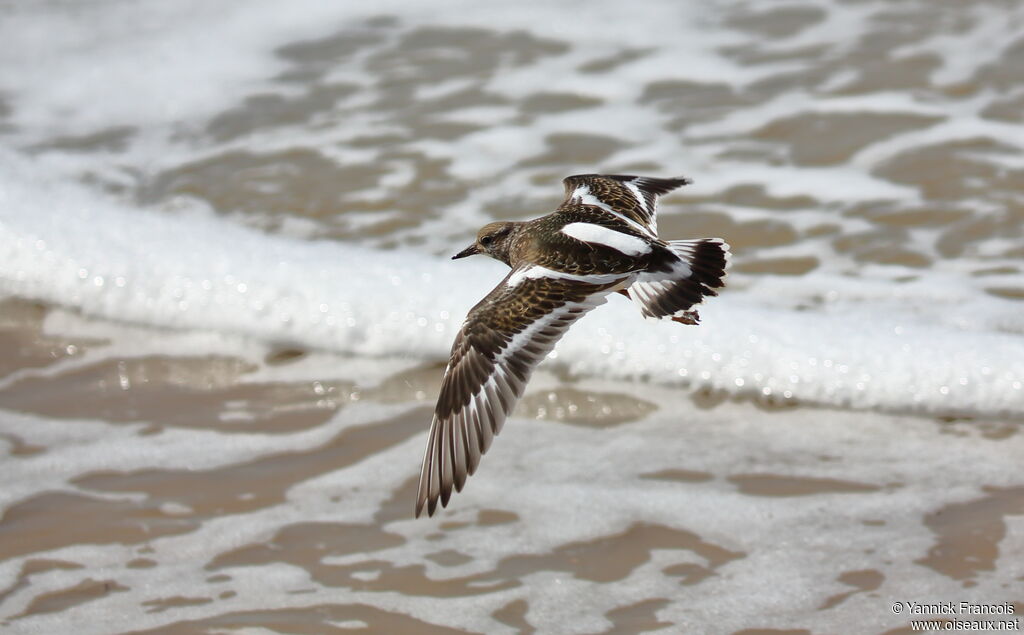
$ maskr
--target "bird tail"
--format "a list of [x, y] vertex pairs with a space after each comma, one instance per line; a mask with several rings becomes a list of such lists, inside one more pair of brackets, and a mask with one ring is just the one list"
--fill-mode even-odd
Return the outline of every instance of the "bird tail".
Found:
[[704, 239], [670, 241], [666, 244], [674, 257], [665, 267], [659, 267], [657, 271], [646, 271], [640, 274], [631, 286], [626, 290], [627, 294], [639, 307], [646, 318], [669, 319], [688, 324], [699, 324], [699, 315], [692, 308], [702, 302], [705, 297], [718, 295], [716, 290], [723, 287], [730, 256], [729, 245], [719, 237]]

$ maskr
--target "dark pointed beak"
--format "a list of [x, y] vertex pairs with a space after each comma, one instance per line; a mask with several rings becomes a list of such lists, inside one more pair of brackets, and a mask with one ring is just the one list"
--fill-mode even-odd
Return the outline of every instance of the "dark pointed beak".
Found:
[[475, 243], [453, 256], [452, 259], [458, 259], [477, 254], [481, 253], [479, 248], [476, 243]]

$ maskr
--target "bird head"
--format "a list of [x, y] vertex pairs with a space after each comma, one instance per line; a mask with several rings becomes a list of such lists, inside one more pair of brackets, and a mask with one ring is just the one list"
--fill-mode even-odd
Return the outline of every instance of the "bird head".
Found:
[[512, 238], [515, 234], [515, 229], [522, 223], [510, 222], [493, 222], [480, 229], [475, 242], [452, 257], [453, 260], [477, 254], [485, 254], [505, 263], [509, 264], [509, 250]]

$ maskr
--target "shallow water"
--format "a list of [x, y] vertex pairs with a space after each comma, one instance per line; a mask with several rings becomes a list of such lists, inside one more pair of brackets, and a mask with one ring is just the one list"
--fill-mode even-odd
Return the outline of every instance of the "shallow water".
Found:
[[[1024, 138], [1024, 12], [1016, 3], [801, 2], [770, 8], [747, 3], [595, 5], [518, 4], [516, 9], [445, 3], [422, 8], [383, 1], [370, 10], [316, 3], [23, 3], [0, 6], [0, 449], [0, 624], [13, 632], [321, 632], [367, 629], [379, 632], [908, 632], [910, 616], [892, 614], [893, 601], [1010, 603], [1024, 613], [1024, 487], [1020, 467], [1024, 405], [1024, 166], [1019, 157]], [[495, 262], [447, 260], [485, 221], [539, 216], [558, 204], [564, 175], [597, 171], [691, 176], [696, 183], [661, 202], [661, 236], [723, 235], [735, 250], [728, 291], [702, 309], [701, 327], [647, 323], [616, 298], [577, 324], [540, 371], [480, 470], [438, 519], [411, 519], [424, 435], [450, 342], [466, 310], [504, 274]]]

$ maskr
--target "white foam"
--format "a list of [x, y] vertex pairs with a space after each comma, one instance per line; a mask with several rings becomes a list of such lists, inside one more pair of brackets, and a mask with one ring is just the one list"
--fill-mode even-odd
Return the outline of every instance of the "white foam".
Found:
[[[825, 598], [850, 589], [832, 583], [838, 572], [877, 568], [885, 578], [879, 594], [896, 593], [912, 580], [916, 599], [963, 593], [962, 581], [941, 575], [923, 575], [914, 560], [926, 554], [936, 539], [919, 518], [951, 503], [977, 499], [985, 488], [1015, 486], [1021, 435], [994, 443], [971, 424], [941, 435], [935, 423], [922, 419], [800, 409], [776, 416], [742, 404], [726, 404], [707, 413], [667, 408], [633, 424], [606, 429], [517, 420], [503, 434], [467, 486], [443, 515], [441, 522], [470, 524], [469, 531], [438, 530], [439, 520], [409, 519], [387, 523], [386, 531], [402, 538], [370, 552], [336, 556], [326, 550], [316, 566], [364, 563], [364, 580], [392, 567], [425, 567], [425, 575], [439, 584], [494, 571], [494, 584], [511, 575], [522, 584], [469, 596], [436, 596], [341, 587], [347, 600], [465, 629], [494, 632], [490, 614], [518, 598], [529, 602], [531, 623], [547, 632], [582, 615], [598, 616], [612, 608], [659, 597], [672, 598], [658, 616], [676, 623], [727, 626], [729, 630], [760, 625], [767, 611], [790, 627], [795, 620], [831, 633], [854, 616], [880, 626], [892, 619], [866, 593], [831, 611], [815, 611]], [[267, 608], [270, 597], [280, 600], [272, 606], [295, 609], [337, 601], [338, 588], [287, 561], [294, 553], [215, 571], [230, 576], [227, 582], [214, 582], [208, 566], [215, 557], [255, 544], [265, 544], [283, 528], [314, 523], [365, 523], [414, 473], [423, 438], [417, 436], [345, 468], [294, 485], [282, 504], [207, 518], [191, 532], [148, 539], [144, 556], [158, 564], [146, 570], [126, 566], [142, 545], [72, 545], [45, 553], [45, 557], [80, 564], [83, 568], [33, 574], [30, 585], [14, 589], [3, 605], [8, 616], [21, 611], [37, 596], [74, 586], [86, 577], [111, 578], [129, 589], [54, 613], [41, 613], [16, 623], [30, 632], [58, 632], [72, 617], [89, 626], [82, 632], [105, 632], [115, 625], [149, 629], [173, 621]], [[567, 545], [621, 534], [637, 524], [693, 534], [691, 546], [655, 548], [620, 579], [594, 582], [560, 569]], [[774, 497], [745, 494], [730, 476], [758, 473], [836, 480], [878, 491]], [[1021, 574], [1016, 536], [1010, 531], [1000, 545], [999, 576], [979, 575], [977, 590], [990, 602], [1003, 599], [1000, 580]], [[188, 466], [197, 454], [220, 452], [239, 440], [234, 434], [222, 439], [195, 436], [193, 447], [166, 447], [159, 465]], [[136, 610], [141, 603], [157, 597], [214, 597], [227, 588], [236, 596], [163, 614]], [[67, 474], [100, 468], [95, 449], [71, 441], [61, 450]], [[679, 579], [665, 569], [688, 561], [720, 573], [686, 589], [685, 601], [679, 601]], [[655, 481], [642, 475], [681, 468], [707, 473], [706, 482]], [[497, 507], [518, 514], [516, 521], [492, 526], [474, 523], [478, 511]], [[468, 556], [464, 564], [443, 567], [423, 556], [450, 550]], [[649, 388], [642, 395], [661, 404], [681, 404], [672, 390]], [[0, 580], [12, 586], [21, 563], [11, 559], [0, 564]], [[616, 391], [614, 383], [584, 382], [583, 390]], [[14, 481], [32, 482], [37, 474], [14, 469]], [[702, 546], [727, 556], [716, 563], [700, 550]], [[727, 611], [741, 597], [751, 610]], [[562, 603], [547, 600], [568, 593], [576, 600]], [[3, 419], [0, 431], [25, 424]], [[799, 582], [808, 578], [822, 581], [813, 588]], [[787, 606], [786, 612], [769, 612], [770, 606]], [[843, 514], [821, 513], [840, 506]]]
[[[130, 208], [74, 184], [46, 181], [20, 159], [8, 155], [2, 161], [7, 179], [0, 191], [0, 288], [1, 292], [77, 308], [88, 314], [158, 326], [219, 331], [351, 353], [378, 356], [445, 357], [465, 311], [501, 280], [499, 272], [477, 260], [453, 262], [402, 251], [381, 253], [349, 244], [305, 241], [263, 234], [204, 213], [167, 214]], [[755, 392], [836, 405], [943, 413], [1024, 414], [1024, 347], [1012, 302], [976, 297], [962, 313], [956, 305], [973, 297], [941, 283], [914, 285], [919, 302], [907, 302], [908, 298], [863, 305], [857, 290], [872, 286], [824, 277], [818, 284], [854, 298], [840, 310], [796, 311], [778, 300], [780, 286], [762, 282], [742, 291], [726, 292], [702, 308], [704, 325], [693, 329], [674, 324], [646, 324], [629, 302], [612, 302], [576, 325], [558, 348], [559, 359], [581, 374], [709, 386], [733, 392]], [[924, 319], [939, 297], [949, 298], [949, 316]]]
[[[873, 27], [880, 5], [808, 1], [791, 6], [820, 7], [822, 22], [778, 41], [728, 32], [719, 18], [747, 6], [603, 3], [585, 12], [541, 0], [507, 5], [383, 0], [372, 4], [224, 0], [217, 3], [12, 3], [0, 23], [0, 86], [13, 114], [0, 122], [7, 146], [20, 148], [122, 124], [140, 129], [124, 152], [0, 154], [0, 292], [47, 301], [105, 319], [187, 330], [172, 338], [118, 328], [112, 347], [23, 374], [49, 375], [111, 355], [232, 353], [257, 363], [273, 341], [388, 358], [339, 361], [328, 354], [258, 371], [249, 381], [294, 381], [343, 376], [367, 387], [401, 366], [445, 358], [463, 314], [508, 272], [486, 257], [454, 262], [427, 254], [452, 253], [451, 234], [468, 235], [485, 220], [487, 203], [519, 197], [558, 198], [551, 165], [525, 161], [547, 151], [551, 135], [569, 133], [619, 138], [623, 146], [604, 160], [610, 166], [653, 163], [698, 181], [686, 194], [706, 200], [733, 186], [761, 186], [771, 195], [815, 197], [801, 212], [720, 206], [736, 222], [774, 218], [798, 230], [835, 223], [843, 236], [869, 228], [865, 220], [835, 213], [857, 201], [919, 202], [918, 190], [870, 174], [875, 164], [926, 144], [981, 136], [1019, 145], [1011, 127], [977, 115], [991, 96], [965, 97], [918, 89], [835, 98], [827, 93], [860, 75], [854, 59], [812, 91], [801, 85], [772, 100], [724, 107], [706, 124], [665, 125], [676, 113], [644, 98], [651, 82], [704, 81], [730, 89], [813, 62], [793, 54], [803, 47], [825, 46], [821, 59], [836, 60]], [[732, 393], [765, 392], [836, 406], [985, 416], [1022, 413], [1024, 319], [1019, 304], [988, 297], [980, 288], [997, 278], [1014, 287], [1020, 276], [969, 277], [979, 259], [940, 260], [927, 270], [857, 265], [858, 278], [842, 275], [850, 262], [827, 246], [828, 236], [778, 248], [778, 254], [818, 256], [821, 269], [801, 277], [731, 276], [724, 294], [702, 306], [703, 327], [645, 322], [631, 303], [615, 296], [575, 325], [558, 349], [558, 361], [584, 377], [573, 389], [629, 393], [660, 408], [643, 420], [607, 429], [513, 420], [441, 520], [408, 520], [374, 521], [382, 505], [416, 477], [423, 434], [288, 488], [285, 501], [247, 512], [198, 517], [196, 530], [135, 545], [71, 545], [0, 562], [4, 619], [89, 579], [112, 579], [128, 590], [11, 622], [19, 632], [99, 632], [149, 628], [243, 611], [355, 603], [469, 631], [497, 632], [496, 610], [526, 600], [528, 621], [541, 632], [605, 630], [612, 609], [666, 597], [656, 619], [694, 632], [766, 628], [842, 632], [854, 623], [877, 632], [901, 626], [879, 601], [915, 588], [914, 601], [1003, 600], [1002, 581], [1023, 576], [1019, 519], [1009, 514], [995, 569], [966, 582], [915, 564], [938, 544], [921, 517], [1018, 483], [1022, 435], [988, 440], [982, 426], [850, 411], [797, 409], [778, 415], [735, 402], [698, 412], [677, 386], [705, 385]], [[279, 234], [315, 235], [320, 222], [289, 217], [277, 236], [245, 228], [186, 200], [176, 209], [147, 210], [76, 183], [84, 173], [124, 185], [233, 148], [256, 153], [311, 148], [344, 164], [376, 160], [373, 151], [344, 144], [352, 137], [406, 129], [369, 108], [379, 78], [343, 61], [329, 75], [361, 86], [344, 118], [258, 131], [226, 146], [190, 133], [253, 94], [298, 91], [272, 79], [285, 65], [275, 47], [355, 28], [375, 14], [397, 15], [396, 39], [420, 25], [479, 25], [503, 34], [521, 30], [568, 44], [565, 52], [522, 67], [501, 67], [485, 88], [508, 99], [505, 105], [454, 107], [439, 118], [492, 125], [457, 140], [414, 140], [401, 147], [447, 163], [449, 176], [469, 182], [466, 199], [432, 211], [433, 218], [408, 234], [425, 246], [387, 253], [351, 243], [313, 242]], [[406, 412], [410, 405], [365, 403], [313, 429], [276, 434], [174, 429], [140, 437], [137, 424], [53, 420], [5, 411], [0, 434], [47, 448], [41, 453], [6, 457], [0, 466], [4, 506], [46, 491], [75, 490], [78, 476], [98, 472], [243, 466], [256, 457], [322, 447], [342, 429]], [[229, 568], [229, 581], [211, 581], [211, 560], [303, 523], [373, 523], [402, 538], [390, 548], [322, 560], [366, 563], [364, 581], [389, 567], [422, 567], [443, 596], [331, 586], [293, 564], [274, 562]], [[811, 168], [722, 155], [744, 147], [751, 132], [796, 112], [947, 113], [947, 122], [873, 143], [845, 163]], [[713, 568], [704, 555], [685, 548], [657, 548], [622, 579], [597, 583], [560, 568], [568, 547], [617, 535], [638, 523], [692, 533], [696, 541], [738, 554], [701, 583], [683, 586], [668, 570], [684, 563]], [[938, 55], [938, 81], [960, 81], [1003, 52], [1020, 22], [1020, 7], [983, 11], [980, 26], [938, 31], [899, 52]], [[743, 494], [730, 476], [757, 473], [850, 481], [878, 488], [877, 492], [771, 497]], [[552, 90], [604, 99], [594, 107], [549, 113], [519, 113], [515, 99]], [[880, 587], [822, 611], [824, 600], [855, 589], [836, 580], [837, 572], [867, 570], [885, 578]], [[414, 163], [392, 160], [378, 185], [359, 195], [376, 202], [413, 179]], [[512, 568], [509, 587], [455, 598], [444, 581], [488, 571], [503, 585]], [[581, 65], [628, 49], [646, 51], [611, 73], [580, 72]], [[782, 54], [785, 60], [745, 65], [721, 52], [731, 45]], [[15, 586], [29, 558], [77, 562], [83, 569], [41, 571]], [[702, 483], [654, 481], [643, 474], [680, 468], [708, 473]], [[177, 596], [214, 600], [157, 613], [145, 602]], [[519, 519], [495, 526], [474, 522], [481, 509], [512, 511]], [[60, 310], [46, 320], [47, 332], [84, 329]], [[930, 228], [909, 230], [910, 247], [931, 254]], [[442, 567], [428, 555], [447, 551], [468, 555], [465, 563]], [[1011, 245], [993, 240], [970, 248], [991, 256]], [[87, 495], [139, 501], [141, 493], [86, 491]], [[143, 551], [158, 565], [144, 570], [126, 565]], [[154, 512], [184, 513], [184, 507], [153, 499]], [[1020, 167], [1011, 154], [986, 158], [1002, 167]], [[437, 83], [433, 97], [461, 86], [459, 80]], [[102, 336], [111, 325], [100, 322], [84, 330]], [[681, 207], [669, 196], [662, 209], [675, 214]], [[982, 264], [1020, 266], [1007, 258]]]

